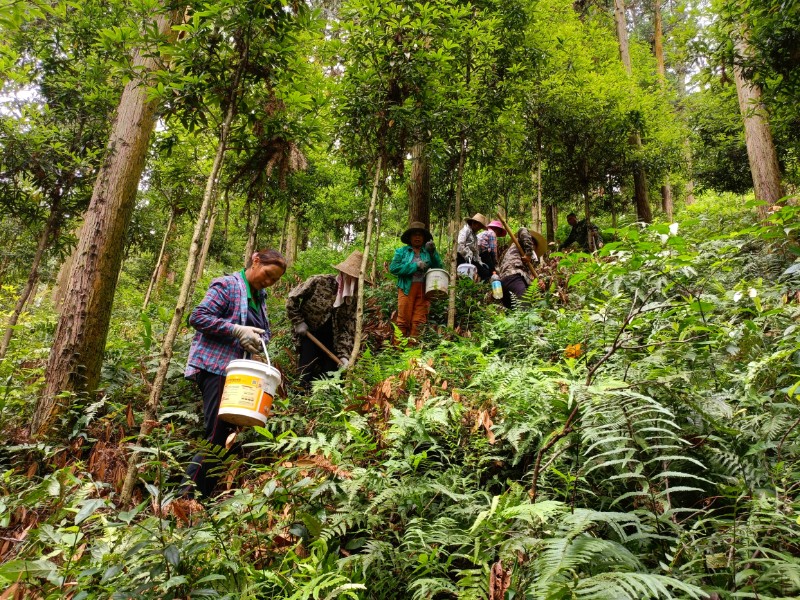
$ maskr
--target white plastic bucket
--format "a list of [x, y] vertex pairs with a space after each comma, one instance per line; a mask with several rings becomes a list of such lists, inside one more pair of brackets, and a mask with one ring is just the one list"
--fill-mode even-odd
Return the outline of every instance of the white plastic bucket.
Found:
[[248, 426], [263, 426], [266, 422], [276, 391], [281, 382], [281, 376], [279, 371], [270, 365], [247, 359], [238, 359], [230, 362], [226, 370], [226, 379], [218, 414], [220, 419], [232, 424]]
[[425, 279], [425, 295], [428, 300], [433, 300], [446, 297], [448, 293], [449, 279], [449, 275], [447, 271], [443, 269], [430, 269], [427, 273]]

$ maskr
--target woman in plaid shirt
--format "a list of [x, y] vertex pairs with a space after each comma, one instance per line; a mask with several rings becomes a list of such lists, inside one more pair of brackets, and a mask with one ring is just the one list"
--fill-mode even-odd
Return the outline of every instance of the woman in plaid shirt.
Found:
[[[262, 342], [268, 342], [271, 335], [265, 303], [265, 289], [276, 283], [286, 270], [286, 261], [278, 251], [264, 249], [253, 254], [247, 267], [236, 273], [214, 279], [200, 304], [191, 313], [188, 323], [197, 329], [190, 348], [185, 377], [196, 381], [203, 398], [204, 420], [206, 440], [215, 446], [225, 447], [226, 441], [234, 426], [217, 419], [228, 364], [235, 359], [242, 358], [244, 351], [254, 355], [262, 352]], [[213, 492], [218, 476], [209, 472], [219, 452], [215, 451], [213, 456], [198, 453], [187, 468], [186, 494], [191, 493], [189, 479], [205, 498]]]

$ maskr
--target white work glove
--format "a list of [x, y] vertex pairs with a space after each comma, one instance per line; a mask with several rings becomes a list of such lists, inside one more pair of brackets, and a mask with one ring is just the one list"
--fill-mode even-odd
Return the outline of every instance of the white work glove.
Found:
[[429, 264], [427, 262], [420, 259], [416, 259], [417, 265], [417, 270], [420, 271], [425, 271], [429, 268]]
[[432, 255], [435, 251], [435, 245], [433, 241], [434, 240], [429, 240], [429, 241], [425, 243], [424, 248], [425, 246], [426, 251]]
[[309, 329], [308, 325], [303, 321], [301, 321], [301, 322], [296, 325], [295, 325], [294, 329], [295, 333], [301, 336], [305, 336], [307, 333]]
[[350, 362], [348, 358], [344, 357], [340, 357], [339, 359], [342, 363], [338, 367], [343, 370], [347, 368]]
[[266, 332], [262, 329], [249, 326], [237, 325], [233, 325], [233, 333], [240, 343], [243, 349], [252, 354], [257, 354], [262, 352], [262, 341], [261, 334]]

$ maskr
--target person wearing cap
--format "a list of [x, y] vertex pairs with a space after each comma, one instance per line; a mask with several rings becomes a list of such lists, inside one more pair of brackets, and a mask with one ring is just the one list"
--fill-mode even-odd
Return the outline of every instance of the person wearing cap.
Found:
[[514, 307], [514, 297], [518, 300], [525, 294], [532, 280], [532, 276], [529, 265], [538, 262], [540, 256], [544, 255], [547, 249], [546, 239], [538, 232], [529, 230], [522, 226], [516, 234], [517, 240], [523, 251], [521, 255], [516, 245], [512, 243], [502, 258], [498, 271], [503, 289], [503, 304], [510, 309]]
[[[506, 231], [501, 222], [497, 220], [493, 220], [488, 225], [486, 230], [478, 234], [477, 239], [478, 250], [481, 261], [485, 263], [488, 267], [490, 274], [496, 270], [498, 259], [498, 238], [502, 238], [506, 236]], [[489, 281], [488, 277], [485, 281]]]
[[425, 273], [431, 268], [443, 268], [443, 264], [433, 242], [433, 237], [422, 222], [411, 222], [408, 228], [399, 238], [406, 245], [396, 250], [389, 268], [390, 272], [398, 278], [398, 305], [397, 326], [404, 337], [418, 338], [421, 326], [427, 321], [430, 303], [425, 297], [424, 285]]
[[477, 233], [487, 227], [487, 220], [485, 216], [477, 212], [473, 217], [465, 219], [465, 224], [459, 232], [457, 240], [457, 265], [468, 263], [472, 264], [477, 267], [478, 275], [481, 280], [486, 281], [491, 277], [492, 271], [487, 264], [482, 261], [479, 253], [477, 239]]
[[[265, 249], [252, 254], [245, 269], [213, 280], [204, 298], [191, 313], [188, 322], [196, 331], [190, 347], [185, 376], [197, 384], [203, 399], [205, 438], [213, 446], [225, 448], [226, 441], [235, 426], [217, 419], [228, 365], [232, 360], [243, 358], [243, 354], [258, 355], [271, 336], [270, 325], [267, 313], [265, 289], [275, 284], [285, 272], [288, 263], [278, 251]], [[183, 495], [192, 496], [196, 490], [205, 497], [211, 496], [218, 478], [211, 470], [212, 463], [217, 462], [216, 452], [210, 455], [198, 452], [187, 468], [183, 486]]]
[[[313, 276], [290, 291], [286, 301], [287, 316], [293, 325], [293, 337], [298, 357], [298, 371], [305, 387], [309, 386], [311, 381], [336, 370], [338, 366], [347, 367], [353, 347], [355, 334], [356, 300], [359, 273], [363, 256], [360, 251], [354, 251], [342, 262], [332, 267], [338, 271], [338, 275], [326, 274]], [[320, 348], [306, 336], [309, 332], [338, 358], [343, 365], [338, 365]]]

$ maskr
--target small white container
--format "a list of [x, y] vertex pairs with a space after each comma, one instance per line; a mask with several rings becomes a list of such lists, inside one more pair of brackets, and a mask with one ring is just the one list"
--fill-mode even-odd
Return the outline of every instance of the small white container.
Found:
[[428, 269], [425, 278], [425, 295], [427, 300], [434, 300], [446, 297], [448, 293], [449, 279], [449, 275], [447, 271], [443, 269], [434, 269]]

